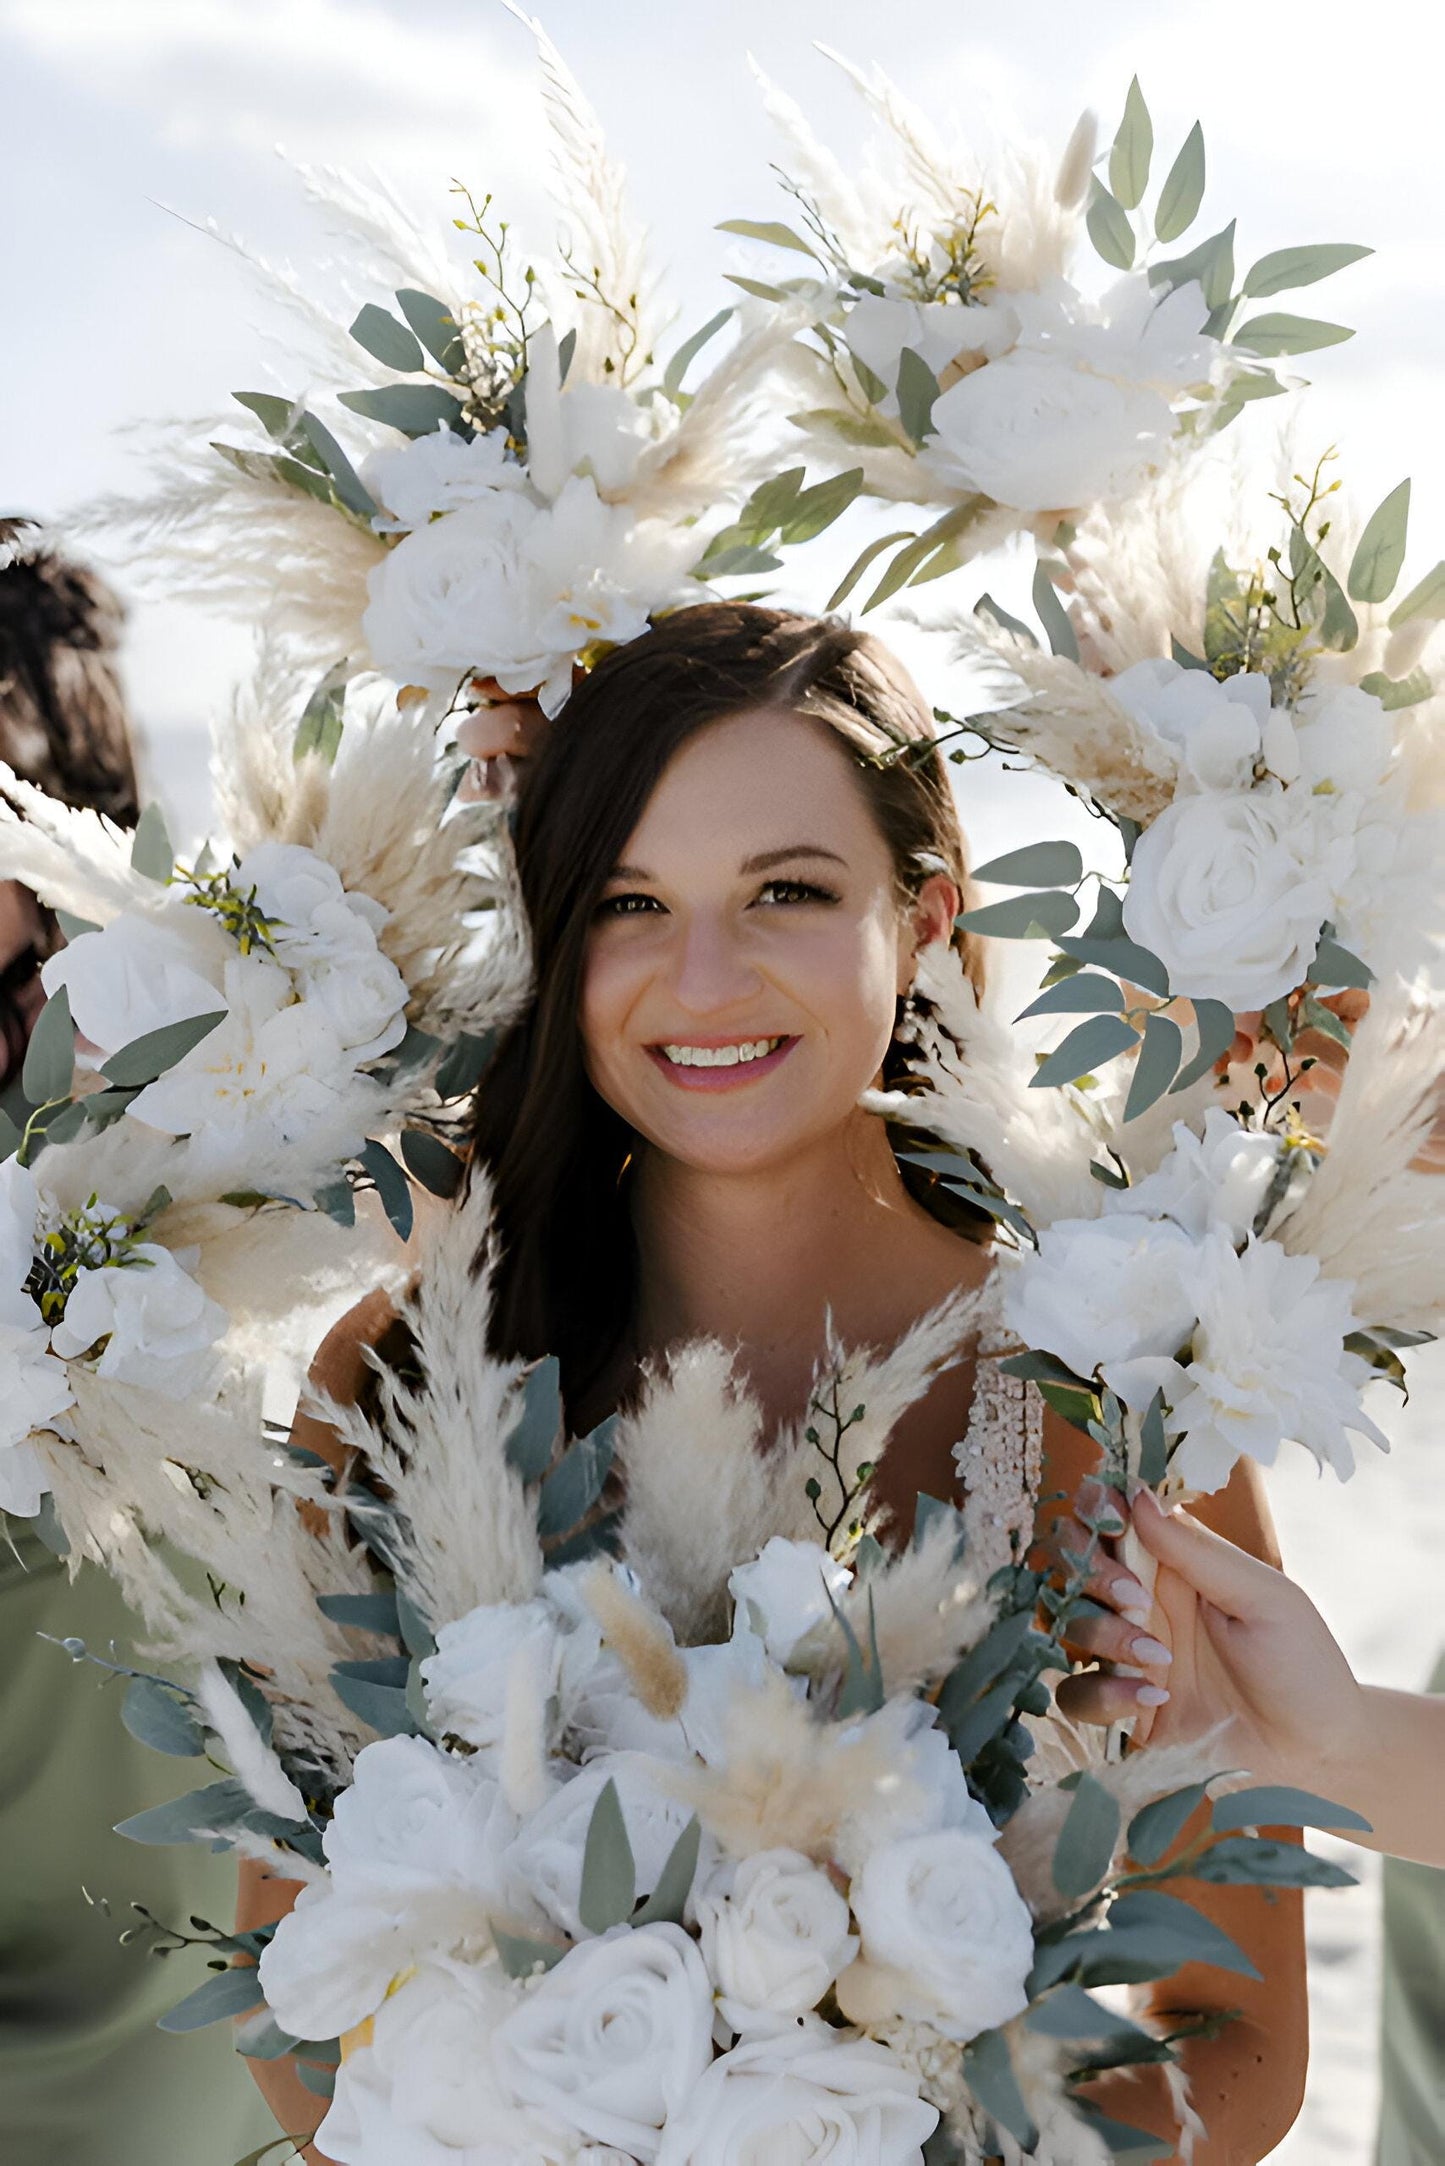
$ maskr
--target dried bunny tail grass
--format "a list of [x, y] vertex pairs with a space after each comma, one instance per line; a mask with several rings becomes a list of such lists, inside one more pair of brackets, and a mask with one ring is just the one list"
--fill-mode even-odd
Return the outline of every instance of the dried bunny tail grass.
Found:
[[1438, 1175], [1411, 1170], [1413, 1160], [1425, 1149], [1440, 1113], [1445, 1066], [1445, 996], [1421, 984], [1398, 979], [1374, 990], [1369, 1011], [1357, 1028], [1330, 1124], [1327, 1150], [1308, 1183], [1301, 1203], [1271, 1236], [1293, 1253], [1315, 1257], [1325, 1275], [1353, 1282], [1352, 1307], [1361, 1321], [1437, 1333], [1445, 1326], [1445, 1222]]
[[399, 1314], [411, 1337], [418, 1376], [413, 1380], [375, 1359], [374, 1414], [315, 1397], [310, 1406], [359, 1454], [389, 1500], [398, 1575], [421, 1615], [437, 1630], [480, 1604], [524, 1601], [534, 1594], [543, 1570], [533, 1506], [504, 1449], [520, 1412], [521, 1364], [495, 1362], [485, 1349], [492, 1255], [488, 1242], [491, 1190], [476, 1176], [460, 1203], [438, 1218], [432, 1244]]
[[772, 1467], [764, 1453], [762, 1412], [735, 1375], [734, 1356], [716, 1342], [700, 1341], [672, 1352], [663, 1365], [645, 1370], [641, 1400], [619, 1423], [615, 1449], [625, 1491], [619, 1553], [638, 1575], [682, 1643], [695, 1644], [727, 1635], [727, 1580], [738, 1561], [753, 1557], [777, 1528]]
[[306, 1817], [305, 1799], [286, 1775], [275, 1753], [264, 1743], [241, 1698], [214, 1660], [202, 1663], [196, 1685], [198, 1699], [229, 1760], [233, 1773], [259, 1808], [284, 1820], [303, 1821]]
[[817, 1721], [779, 1673], [769, 1674], [760, 1685], [735, 1690], [726, 1718], [724, 1755], [712, 1765], [694, 1764], [673, 1774], [669, 1783], [731, 1855], [743, 1857], [762, 1850], [789, 1848], [823, 1862], [832, 1854], [838, 1829], [848, 1818], [868, 1812], [883, 1791], [896, 1792], [898, 1780], [894, 1739], [888, 1732], [865, 1725], [840, 1725]]
[[951, 1669], [960, 1657], [983, 1638], [994, 1618], [996, 1605], [958, 1554], [957, 1528], [943, 1520], [928, 1528], [915, 1546], [850, 1589], [840, 1608], [862, 1646], [869, 1646], [870, 1631], [875, 1635], [881, 1675], [889, 1697], [927, 1690]]
[[1064, 1217], [1094, 1217], [1101, 1207], [1102, 1191], [1088, 1170], [1100, 1139], [1095, 1111], [1075, 1092], [1030, 1090], [1034, 1065], [1029, 1041], [998, 1013], [992, 997], [980, 1003], [954, 952], [936, 943], [920, 955], [917, 989], [935, 1011], [918, 1033], [922, 1063], [915, 1080], [926, 1087], [905, 1092], [869, 1093], [863, 1103], [891, 1120], [936, 1136], [956, 1148], [976, 1151], [995, 1179], [1020, 1202], [1036, 1227]]
[[588, 1572], [579, 1591], [607, 1643], [623, 1666], [636, 1697], [649, 1714], [661, 1720], [671, 1720], [680, 1713], [688, 1693], [688, 1675], [667, 1622], [651, 1605], [633, 1592], [610, 1566], [599, 1563]]
[[161, 890], [131, 866], [132, 836], [94, 810], [68, 806], [17, 776], [11, 768], [0, 761], [0, 878], [22, 881], [44, 904], [103, 921], [125, 909], [154, 904]]

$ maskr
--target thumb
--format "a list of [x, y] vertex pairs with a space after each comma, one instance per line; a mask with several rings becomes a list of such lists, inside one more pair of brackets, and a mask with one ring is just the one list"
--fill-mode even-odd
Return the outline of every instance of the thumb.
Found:
[[1273, 1611], [1275, 1594], [1284, 1583], [1282, 1574], [1209, 1529], [1178, 1507], [1167, 1514], [1151, 1491], [1143, 1488], [1132, 1503], [1132, 1525], [1143, 1546], [1161, 1563], [1179, 1575], [1202, 1599], [1227, 1617], [1240, 1619], [1261, 1617]]

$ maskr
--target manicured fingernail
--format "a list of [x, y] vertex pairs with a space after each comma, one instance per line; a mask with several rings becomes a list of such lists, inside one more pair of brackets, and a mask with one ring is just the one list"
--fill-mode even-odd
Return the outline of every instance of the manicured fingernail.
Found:
[[1162, 1507], [1157, 1496], [1147, 1485], [1137, 1484], [1131, 1492], [1131, 1502], [1136, 1509], [1143, 1504], [1146, 1513], [1162, 1517]]
[[[1152, 1602], [1148, 1591], [1133, 1575], [1123, 1574], [1114, 1579], [1111, 1585], [1111, 1593], [1124, 1615], [1131, 1617], [1131, 1621], [1146, 1623]], [[1131, 1613], [1142, 1609], [1143, 1614], [1135, 1620]]]
[[1160, 1666], [1166, 1665], [1172, 1662], [1172, 1652], [1156, 1639], [1148, 1635], [1142, 1635], [1132, 1640], [1130, 1652], [1141, 1661]]
[[1146, 1684], [1136, 1688], [1135, 1697], [1137, 1704], [1147, 1707], [1158, 1707], [1167, 1703], [1171, 1695], [1167, 1689], [1153, 1684]]

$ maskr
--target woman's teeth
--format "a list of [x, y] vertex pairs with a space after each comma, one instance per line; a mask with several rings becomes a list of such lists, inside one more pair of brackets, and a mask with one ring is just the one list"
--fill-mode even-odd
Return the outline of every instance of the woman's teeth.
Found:
[[781, 1036], [729, 1045], [708, 1047], [679, 1044], [665, 1044], [660, 1048], [666, 1059], [677, 1065], [700, 1067], [716, 1067], [737, 1065], [762, 1059], [777, 1049], [785, 1041]]

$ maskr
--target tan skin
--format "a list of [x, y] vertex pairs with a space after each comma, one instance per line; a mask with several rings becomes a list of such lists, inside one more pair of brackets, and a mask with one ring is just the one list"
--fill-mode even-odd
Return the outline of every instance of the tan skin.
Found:
[[[627, 846], [594, 928], [580, 1018], [593, 1084], [645, 1139], [634, 1177], [634, 1213], [642, 1265], [636, 1335], [616, 1384], [622, 1390], [638, 1359], [700, 1334], [737, 1346], [739, 1365], [773, 1426], [798, 1418], [823, 1346], [825, 1309], [846, 1342], [882, 1346], [987, 1267], [987, 1254], [944, 1229], [905, 1193], [882, 1123], [858, 1108], [860, 1092], [877, 1075], [921, 947], [946, 934], [959, 903], [953, 883], [937, 874], [901, 904], [895, 871], [848, 758], [822, 724], [772, 713], [728, 717], [691, 738], [666, 769]], [[1220, 2037], [1185, 2048], [1195, 2099], [1211, 2129], [1198, 2166], [1246, 2166], [1272, 2149], [1299, 2109], [1306, 2049], [1303, 1944], [1298, 1897], [1190, 1887], [1189, 1897], [1238, 1941], [1263, 1975], [1259, 1983], [1200, 1967], [1169, 1982], [1162, 2013], [1242, 2012]], [[957, 1484], [951, 1448], [965, 1428], [974, 1380], [967, 1360], [943, 1376], [898, 1427], [881, 1477], [882, 1496], [905, 1525], [918, 1490], [947, 1494]], [[316, 1379], [336, 1397], [356, 1391], [365, 1372], [359, 1349], [383, 1330], [390, 1312], [376, 1297], [341, 1322], [318, 1356]], [[1095, 2085], [1098, 2102], [1117, 2117], [1173, 2138], [1178, 2127], [1156, 2070]], [[1268, 1514], [1256, 1485], [1242, 1478], [1210, 1503], [1211, 1522], [1246, 1549], [1274, 1558]], [[1044, 1492], [1076, 1492], [1092, 1448], [1067, 1425], [1047, 1424]], [[283, 2128], [314, 2129], [319, 2105], [282, 2063], [255, 2069]], [[773, 1054], [723, 1070], [723, 1088], [695, 1088], [679, 1048], [765, 1045]], [[243, 1866], [241, 1911], [246, 1924], [285, 1914], [296, 1888]], [[303, 1416], [297, 1440], [335, 1455], [335, 1443]]]

